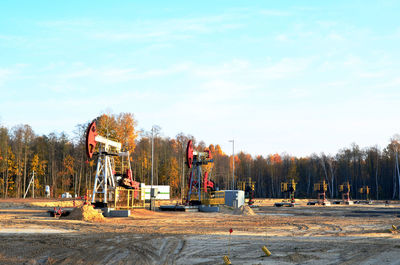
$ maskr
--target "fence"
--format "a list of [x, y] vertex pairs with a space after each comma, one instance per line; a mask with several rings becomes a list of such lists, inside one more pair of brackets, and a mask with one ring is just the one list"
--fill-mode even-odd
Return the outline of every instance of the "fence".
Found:
[[[145, 208], [146, 204], [145, 203], [145, 189], [126, 189], [118, 186], [115, 190], [109, 190], [108, 196], [108, 200], [110, 207], [112, 204], [115, 209], [124, 209], [141, 208]], [[92, 190], [87, 190], [87, 200], [91, 202], [92, 196]], [[96, 196], [96, 201], [104, 201], [103, 194], [99, 193]]]

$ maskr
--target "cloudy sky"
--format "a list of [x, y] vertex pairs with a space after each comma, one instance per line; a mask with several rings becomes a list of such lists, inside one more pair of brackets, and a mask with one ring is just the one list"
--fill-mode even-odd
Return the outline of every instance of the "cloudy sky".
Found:
[[18, 124], [29, 124], [38, 135], [64, 131], [72, 137], [75, 125], [90, 121], [102, 112], [133, 112], [141, 129], [148, 130], [155, 124], [160, 126], [164, 136], [174, 137], [179, 132], [193, 135], [207, 144], [220, 143], [226, 153], [231, 153], [230, 139], [235, 138], [235, 148], [256, 155], [265, 155], [277, 152], [300, 156], [323, 152], [332, 154], [354, 142], [363, 147], [377, 145], [384, 148], [393, 135], [400, 132], [399, 116], [400, 100], [400, 2], [393, 1], [228, 1], [134, 1], [0, 1], [0, 125], [11, 127]]

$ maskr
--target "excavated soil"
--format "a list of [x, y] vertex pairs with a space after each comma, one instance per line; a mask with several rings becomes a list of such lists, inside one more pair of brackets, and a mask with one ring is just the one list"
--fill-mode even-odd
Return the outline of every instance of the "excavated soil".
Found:
[[98, 211], [93, 208], [93, 206], [89, 205], [83, 205], [72, 210], [72, 211], [69, 215], [65, 217], [65, 219], [76, 220], [86, 221], [93, 222], [103, 222], [104, 220], [104, 216]]
[[247, 205], [244, 205], [240, 206], [237, 210], [236, 208], [233, 212], [234, 215], [238, 215], [251, 216], [256, 215], [252, 209], [248, 206]]
[[[225, 206], [222, 213], [181, 212], [154, 212], [142, 209], [135, 209], [129, 218], [104, 218], [104, 222], [93, 222], [50, 217], [47, 211], [53, 208], [33, 206], [22, 201], [0, 201], [0, 264], [183, 264], [223, 264], [223, 256], [228, 254], [232, 264], [393, 264], [399, 264], [400, 256], [400, 234], [391, 231], [393, 225], [400, 228], [400, 205], [392, 203], [388, 206], [383, 203], [369, 205], [333, 206], [329, 207], [315, 206], [307, 206], [302, 202], [294, 207], [273, 207], [274, 200], [257, 200], [258, 208], [253, 208], [255, 215], [233, 214], [233, 209]], [[267, 257], [261, 249], [265, 245], [273, 255]], [[228, 232], [233, 228], [233, 234]]]

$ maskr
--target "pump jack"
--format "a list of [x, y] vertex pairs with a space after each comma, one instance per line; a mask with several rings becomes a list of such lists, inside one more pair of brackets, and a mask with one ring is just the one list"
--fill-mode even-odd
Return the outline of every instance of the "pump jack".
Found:
[[349, 182], [350, 181], [347, 181], [341, 185], [339, 185], [339, 192], [343, 193], [342, 194], [342, 202], [345, 204], [353, 204], [353, 201], [351, 201], [350, 196], [350, 192], [351, 186]]
[[315, 190], [318, 194], [317, 198], [319, 206], [320, 205], [329, 206], [331, 205], [329, 201], [326, 198], [327, 184], [325, 180], [321, 180], [323, 181], [314, 184], [314, 192]]
[[295, 196], [296, 186], [297, 184], [293, 178], [289, 181], [291, 182], [281, 182], [281, 192], [289, 194], [289, 199], [288, 201], [276, 202], [274, 205], [274, 206], [279, 207], [284, 206], [291, 207], [295, 206]]
[[246, 180], [242, 181], [238, 181], [238, 188], [239, 190], [243, 190], [245, 193], [245, 199], [248, 199], [248, 205], [251, 206], [254, 204], [254, 200], [255, 184], [257, 182], [253, 181], [252, 180], [250, 176], [246, 182]]
[[357, 203], [364, 203], [371, 204], [370, 197], [369, 199], [370, 190], [369, 186], [361, 186], [363, 187], [359, 188], [359, 193], [361, 194], [361, 198], [362, 196], [363, 198], [365, 193], [365, 201], [360, 201]]
[[192, 140], [189, 140], [186, 151], [186, 164], [189, 169], [191, 169], [188, 184], [188, 190], [187, 195], [186, 204], [193, 205], [200, 205], [202, 200], [206, 199], [204, 194], [202, 197], [202, 189], [206, 193], [210, 192], [215, 190], [215, 183], [211, 180], [209, 180], [209, 176], [208, 172], [204, 172], [204, 177], [202, 180], [202, 165], [206, 165], [213, 162], [210, 150], [206, 150], [203, 152], [195, 151], [193, 148], [193, 144]]
[[[102, 136], [97, 133], [97, 128], [94, 120], [88, 127], [86, 137], [86, 153], [89, 160], [95, 155], [97, 156], [97, 163], [95, 180], [92, 195], [92, 203], [94, 203], [97, 194], [102, 195], [103, 199], [103, 203], [107, 203], [109, 197], [111, 197], [110, 192], [114, 190], [118, 185], [130, 189], [139, 189], [140, 182], [133, 181], [129, 158], [129, 151], [121, 152], [121, 143], [113, 141]], [[114, 157], [126, 158], [128, 163], [126, 173], [116, 174]], [[95, 152], [97, 143], [99, 144], [98, 152]], [[122, 165], [123, 161], [121, 161]]]

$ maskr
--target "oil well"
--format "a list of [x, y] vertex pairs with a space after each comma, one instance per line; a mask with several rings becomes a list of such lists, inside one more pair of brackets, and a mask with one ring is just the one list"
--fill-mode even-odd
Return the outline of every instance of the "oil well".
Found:
[[317, 183], [314, 183], [314, 192], [316, 192], [317, 196], [317, 200], [308, 202], [307, 205], [316, 205], [329, 206], [332, 204], [327, 200], [326, 196], [327, 188], [327, 184], [325, 180], [323, 180]]
[[[97, 159], [96, 171], [93, 189], [87, 191], [87, 200], [91, 202], [96, 208], [102, 209], [104, 216], [129, 216], [132, 208], [146, 208], [146, 200], [154, 198], [158, 192], [156, 187], [151, 190], [147, 190], [151, 187], [139, 182], [134, 179], [130, 165], [130, 155], [129, 151], [123, 151], [121, 147], [121, 143], [111, 140], [103, 136], [98, 133], [95, 120], [87, 127], [86, 140], [86, 154], [89, 159]], [[243, 190], [219, 190], [212, 178], [209, 165], [213, 165], [213, 159], [210, 150], [195, 150], [193, 143], [190, 139], [187, 144], [186, 153], [186, 165], [189, 170], [187, 186], [184, 190], [185, 197], [181, 204], [169, 205], [164, 205], [160, 206], [160, 210], [169, 211], [192, 211], [219, 212], [219, 205], [226, 205], [237, 208], [245, 204], [245, 192], [247, 193], [249, 205], [253, 203], [254, 193], [254, 183], [250, 179], [246, 182], [241, 183]], [[169, 186], [167, 186], [168, 190], [168, 200], [169, 198]]]
[[372, 204], [372, 202], [369, 195], [370, 194], [370, 190], [369, 186], [366, 185], [359, 188], [358, 191], [361, 197], [361, 200], [357, 201], [357, 203], [368, 204]]
[[281, 182], [281, 191], [285, 196], [288, 199], [281, 202], [278, 202], [274, 204], [274, 206], [279, 207], [284, 206], [291, 207], [295, 206], [295, 196], [296, 186], [297, 184], [293, 178], [286, 182]]
[[96, 171], [94, 185], [92, 190], [88, 190], [87, 195], [87, 200], [91, 202], [96, 208], [100, 208], [105, 216], [130, 216], [130, 209], [137, 208], [145, 208], [145, 195], [146, 191], [143, 183], [136, 182], [133, 178], [132, 172], [129, 161], [130, 156], [129, 151], [121, 151], [121, 143], [109, 139], [98, 134], [95, 120], [88, 127], [86, 135], [86, 154], [89, 159], [97, 159]]
[[354, 204], [350, 197], [351, 186], [349, 182], [350, 181], [347, 181], [340, 185], [339, 186], [339, 191], [342, 195], [342, 199], [341, 203], [345, 204], [350, 205]]
[[186, 149], [186, 165], [189, 170], [189, 173], [187, 182], [188, 184], [185, 190], [185, 197], [181, 205], [164, 205], [160, 206], [160, 210], [167, 211], [192, 211], [215, 212], [219, 212], [219, 206], [224, 205], [232, 206], [232, 207], [237, 208], [244, 204], [244, 190], [219, 190], [212, 178], [211, 172], [206, 171], [206, 166], [211, 164], [212, 166], [214, 160], [213, 160], [212, 155], [209, 149], [205, 149], [204, 151], [194, 150], [193, 142], [189, 139]]
[[245, 201], [249, 206], [254, 206], [255, 190], [255, 181], [252, 181], [252, 178], [250, 177], [246, 180], [241, 180], [237, 182], [237, 189], [240, 190], [244, 191]]

